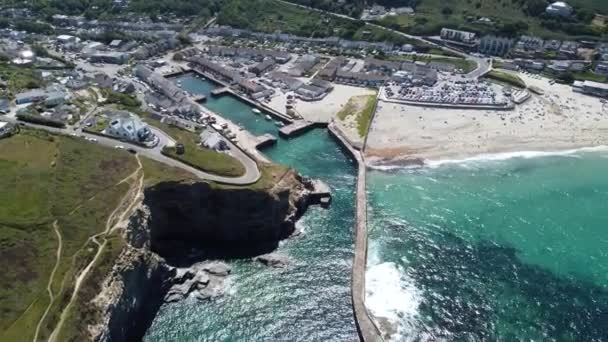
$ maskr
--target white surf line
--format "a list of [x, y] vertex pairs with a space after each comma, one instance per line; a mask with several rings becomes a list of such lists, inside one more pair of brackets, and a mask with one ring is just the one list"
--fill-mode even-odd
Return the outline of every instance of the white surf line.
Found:
[[56, 262], [52, 271], [49, 277], [49, 280], [47, 286], [47, 290], [50, 300], [50, 301], [39, 321], [36, 328], [34, 337], [33, 342], [37, 341], [41, 326], [49, 312], [53, 304], [55, 299], [52, 288], [52, 285], [55, 274], [59, 266], [62, 252], [62, 237], [58, 227], [57, 220], [56, 219], [52, 224], [56, 235], [58, 240], [58, 246], [56, 254]]
[[600, 146], [584, 147], [573, 149], [568, 149], [552, 151], [524, 151], [508, 152], [489, 154], [481, 154], [473, 157], [461, 159], [429, 160], [425, 160], [425, 166], [436, 167], [445, 164], [456, 164], [472, 162], [487, 161], [498, 161], [519, 158], [529, 159], [533, 158], [555, 156], [566, 156], [579, 153], [608, 151], [608, 146], [604, 145], [598, 145]]
[[367, 165], [369, 169], [384, 171], [399, 170], [414, 169], [418, 169], [427, 167], [434, 168], [447, 164], [464, 164], [474, 162], [495, 161], [499, 161], [517, 158], [529, 159], [542, 157], [559, 156], [571, 156], [579, 153], [598, 152], [608, 152], [608, 145], [600, 145], [598, 146], [550, 151], [542, 151], [538, 150], [494, 153], [490, 154], [479, 154], [472, 157], [460, 159], [424, 159], [423, 165], [400, 165], [397, 159], [394, 164], [375, 164], [372, 162]]

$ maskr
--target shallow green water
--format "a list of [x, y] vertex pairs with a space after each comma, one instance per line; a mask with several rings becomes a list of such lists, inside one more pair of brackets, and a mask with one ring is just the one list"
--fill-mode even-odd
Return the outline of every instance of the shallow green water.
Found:
[[370, 207], [370, 267], [368, 271], [368, 305], [374, 313], [399, 323], [401, 333], [395, 340], [454, 340], [547, 341], [599, 341], [608, 339], [608, 177], [608, 159], [602, 153], [582, 153], [577, 155], [464, 163], [424, 169], [387, 172], [374, 171], [369, 173], [368, 184]]
[[[263, 151], [269, 158], [276, 162], [296, 168], [301, 174], [323, 180], [332, 188], [332, 206], [327, 210], [312, 206], [297, 225], [305, 231], [301, 236], [282, 242], [277, 252], [288, 254], [291, 264], [285, 269], [273, 269], [248, 261], [232, 261], [233, 270], [227, 294], [208, 302], [199, 302], [194, 299], [163, 305], [144, 338], [145, 342], [185, 341], [356, 341], [356, 332], [350, 303], [350, 275], [353, 255], [352, 242], [352, 230], [354, 218], [354, 194], [355, 168], [325, 130], [314, 130], [293, 140], [279, 139], [278, 145]], [[255, 115], [240, 110], [244, 104], [229, 97], [220, 97], [206, 102], [209, 107], [253, 132], [270, 132], [276, 134], [276, 127], [265, 120], [251, 120]], [[183, 88], [193, 92], [192, 85], [182, 79]], [[200, 80], [192, 82], [203, 90]]]
[[274, 120], [267, 120], [264, 114], [257, 114], [252, 111], [252, 107], [248, 104], [231, 95], [215, 96], [211, 95], [211, 91], [217, 87], [209, 81], [198, 78], [193, 74], [185, 74], [176, 78], [176, 80], [180, 80], [183, 89], [193, 94], [201, 95], [205, 95], [208, 99], [202, 104], [206, 107], [228, 119], [235, 123], [240, 124], [255, 135], [261, 135], [266, 133], [270, 133], [276, 135], [278, 128]]

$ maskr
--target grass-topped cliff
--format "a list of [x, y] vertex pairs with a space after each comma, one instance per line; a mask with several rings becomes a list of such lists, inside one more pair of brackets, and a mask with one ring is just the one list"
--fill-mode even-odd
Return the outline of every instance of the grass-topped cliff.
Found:
[[[0, 266], [3, 271], [0, 277], [0, 342], [46, 341], [52, 336], [54, 341], [81, 341], [86, 339], [88, 325], [96, 322], [98, 313], [89, 304], [100, 293], [103, 280], [108, 275], [125, 244], [122, 232], [128, 217], [143, 195], [145, 188], [170, 181], [188, 184], [198, 180], [190, 173], [119, 150], [107, 148], [75, 138], [25, 128], [18, 134], [0, 141], [0, 248]], [[289, 174], [289, 169], [275, 165], [260, 165], [263, 175], [257, 183], [247, 187], [230, 187], [225, 185], [209, 184], [214, 189], [246, 189], [256, 191], [267, 191]]]

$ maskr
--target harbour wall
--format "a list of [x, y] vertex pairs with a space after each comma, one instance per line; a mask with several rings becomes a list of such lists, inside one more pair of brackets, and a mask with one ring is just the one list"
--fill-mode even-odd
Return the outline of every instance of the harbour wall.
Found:
[[367, 206], [366, 183], [366, 169], [363, 154], [353, 148], [339, 129], [334, 123], [329, 123], [328, 128], [331, 135], [352, 157], [358, 169], [357, 176], [356, 202], [355, 223], [355, 244], [351, 286], [351, 290], [352, 304], [357, 328], [360, 339], [364, 342], [380, 342], [384, 340], [379, 329], [370, 315], [365, 305], [365, 278], [367, 258]]

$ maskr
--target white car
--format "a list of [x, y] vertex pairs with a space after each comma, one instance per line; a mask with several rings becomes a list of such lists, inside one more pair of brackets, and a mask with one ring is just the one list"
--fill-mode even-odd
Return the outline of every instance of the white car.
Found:
[[121, 145], [117, 145], [113, 148], [123, 150], [124, 148], [125, 147]]

